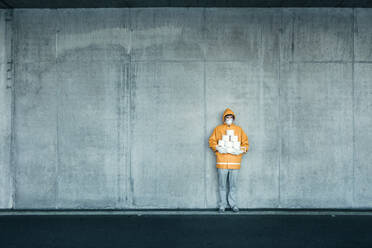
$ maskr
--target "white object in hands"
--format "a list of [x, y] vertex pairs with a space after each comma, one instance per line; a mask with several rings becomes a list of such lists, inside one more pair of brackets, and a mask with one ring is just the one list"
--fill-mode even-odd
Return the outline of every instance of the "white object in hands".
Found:
[[229, 153], [234, 154], [235, 150], [234, 148], [230, 147], [229, 146], [226, 150], [228, 154]]
[[222, 140], [218, 140], [218, 145], [216, 149], [218, 152], [223, 153], [228, 153], [236, 155], [243, 153], [243, 151], [241, 151], [240, 142], [239, 140], [238, 142], [238, 136], [234, 136], [234, 130], [226, 130], [226, 134], [228, 135], [222, 135]]
[[226, 149], [223, 147], [217, 146], [216, 150], [220, 153], [226, 153]]
[[225, 146], [228, 148], [234, 147], [233, 146], [233, 142], [227, 141], [229, 142], [225, 142]]
[[238, 150], [239, 149], [234, 149], [234, 152], [231, 154], [238, 155], [240, 154], [243, 153], [240, 149]]
[[233, 141], [233, 147], [240, 150], [240, 142], [239, 141], [235, 141], [234, 143]]
[[234, 155], [238, 155], [238, 151], [233, 148], [230, 149], [232, 149], [231, 152], [228, 152]]
[[234, 136], [234, 130], [226, 130], [227, 136]]

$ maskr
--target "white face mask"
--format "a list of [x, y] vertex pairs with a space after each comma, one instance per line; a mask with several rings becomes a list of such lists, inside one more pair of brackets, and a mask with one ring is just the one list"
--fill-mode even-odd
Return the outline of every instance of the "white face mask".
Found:
[[234, 122], [233, 121], [232, 119], [228, 119], [224, 122], [228, 125], [230, 125]]

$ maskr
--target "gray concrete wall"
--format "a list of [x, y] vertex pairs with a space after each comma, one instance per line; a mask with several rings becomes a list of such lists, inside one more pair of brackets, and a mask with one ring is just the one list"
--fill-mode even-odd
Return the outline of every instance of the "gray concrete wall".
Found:
[[11, 208], [13, 201], [13, 180], [11, 170], [11, 119], [12, 118], [11, 111], [12, 107], [11, 102], [11, 80], [8, 80], [8, 75], [7, 71], [9, 67], [7, 66], [8, 58], [12, 54], [10, 53], [11, 45], [11, 28], [10, 24], [7, 20], [9, 16], [9, 11], [0, 9], [0, 208]]
[[[243, 159], [239, 177], [239, 203], [242, 208], [372, 208], [372, 166], [371, 145], [372, 135], [372, 45], [372, 9], [264, 9], [230, 8], [135, 8], [128, 9], [14, 9], [14, 47], [15, 77], [14, 146], [14, 187], [14, 207], [18, 209], [49, 208], [133, 208], [215, 208], [217, 201], [217, 181], [214, 155], [208, 147], [208, 138], [215, 126], [221, 123], [222, 113], [227, 106], [237, 113], [237, 122], [247, 133], [251, 147], [248, 153]], [[0, 201], [2, 209], [10, 206]]]

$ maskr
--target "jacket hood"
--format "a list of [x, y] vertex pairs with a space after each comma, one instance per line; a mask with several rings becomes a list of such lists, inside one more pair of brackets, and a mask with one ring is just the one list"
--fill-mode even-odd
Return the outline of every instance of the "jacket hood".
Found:
[[231, 109], [227, 108], [224, 112], [223, 114], [222, 121], [224, 123], [225, 116], [229, 114], [232, 114], [234, 116], [234, 120], [236, 117], [234, 113]]

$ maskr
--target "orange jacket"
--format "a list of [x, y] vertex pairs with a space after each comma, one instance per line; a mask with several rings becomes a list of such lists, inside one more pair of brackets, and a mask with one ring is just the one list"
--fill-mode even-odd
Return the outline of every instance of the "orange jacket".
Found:
[[[214, 130], [212, 134], [209, 139], [209, 147], [215, 152], [216, 156], [216, 167], [223, 169], [240, 169], [241, 159], [243, 154], [247, 153], [249, 147], [248, 138], [247, 136], [241, 127], [236, 125], [233, 122], [229, 127], [225, 122], [224, 124], [217, 126]], [[234, 134], [237, 136], [241, 144], [241, 149], [244, 153], [237, 155], [227, 153], [223, 154], [219, 153], [216, 149], [217, 143], [218, 145], [218, 140], [222, 139], [222, 135], [226, 135], [226, 130], [234, 130]], [[224, 121], [225, 115], [231, 114], [235, 116], [234, 112], [228, 108], [224, 111], [222, 120]]]

